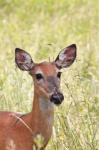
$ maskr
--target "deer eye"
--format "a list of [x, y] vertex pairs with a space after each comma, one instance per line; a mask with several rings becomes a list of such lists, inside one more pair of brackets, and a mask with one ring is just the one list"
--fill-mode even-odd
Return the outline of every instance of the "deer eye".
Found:
[[63, 72], [59, 72], [58, 71], [57, 76], [59, 79], [61, 77], [61, 73]]
[[43, 78], [42, 74], [38, 73], [37, 75], [36, 73], [36, 79], [38, 80], [43, 79]]

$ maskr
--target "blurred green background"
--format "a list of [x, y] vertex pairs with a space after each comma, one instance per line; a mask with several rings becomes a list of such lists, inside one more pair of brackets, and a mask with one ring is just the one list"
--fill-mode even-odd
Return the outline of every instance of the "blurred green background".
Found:
[[26, 1], [22, 0], [0, 0], [0, 110], [8, 110], [24, 112], [28, 112], [31, 110], [31, 106], [33, 93], [33, 85], [31, 77], [25, 72], [21, 72], [20, 70], [16, 68], [14, 58], [14, 51], [16, 47], [19, 47], [26, 50], [33, 56], [33, 60], [40, 62], [42, 58], [42, 60], [53, 60], [57, 55], [61, 49], [73, 43], [77, 43], [77, 59], [75, 63], [69, 68], [63, 70], [62, 80], [61, 83], [61, 87], [65, 96], [65, 100], [63, 104], [59, 107], [55, 107], [55, 123], [53, 129], [53, 133], [52, 138], [49, 143], [46, 149], [49, 150], [99, 150], [99, 43], [99, 0], [34, 0], [30, 0]]

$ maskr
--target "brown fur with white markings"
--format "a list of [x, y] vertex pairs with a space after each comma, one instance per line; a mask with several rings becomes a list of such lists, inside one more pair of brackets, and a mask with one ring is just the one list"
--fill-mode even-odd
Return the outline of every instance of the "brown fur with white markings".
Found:
[[[28, 71], [29, 73], [32, 77], [34, 81], [34, 95], [32, 111], [30, 113], [23, 115], [17, 114], [19, 113], [9, 112], [0, 112], [0, 150], [7, 150], [11, 149], [16, 150], [33, 150], [37, 147], [39, 147], [39, 149], [43, 150], [47, 144], [51, 136], [54, 116], [54, 104], [58, 105], [62, 102], [64, 98], [62, 93], [60, 91], [60, 74], [61, 76], [60, 70], [61, 68], [70, 66], [74, 61], [76, 57], [76, 45], [72, 44], [61, 51], [54, 62], [43, 62], [38, 64], [34, 63], [31, 57], [28, 53], [23, 50], [16, 48], [15, 53], [15, 61], [17, 65], [20, 69], [24, 71]], [[43, 140], [42, 141], [41, 145], [38, 145], [36, 138], [39, 134]]]

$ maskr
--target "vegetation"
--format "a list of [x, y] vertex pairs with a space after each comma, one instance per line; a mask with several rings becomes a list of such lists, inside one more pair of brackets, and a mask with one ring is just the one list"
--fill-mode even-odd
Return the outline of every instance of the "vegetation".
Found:
[[69, 68], [63, 70], [61, 85], [65, 98], [64, 103], [59, 107], [55, 107], [55, 123], [53, 129], [53, 133], [52, 137], [46, 149], [47, 150], [99, 150], [99, 81], [99, 24], [99, 0], [69, 0], [71, 1], [63, 0], [30, 0], [26, 1], [22, 0], [0, 0], [0, 110], [8, 110], [24, 112], [28, 112], [31, 110], [31, 106], [33, 93], [32, 80], [30, 76], [25, 72], [23, 72], [16, 68], [14, 61], [14, 51], [16, 47], [19, 47], [26, 50], [33, 56], [34, 60], [39, 62], [44, 59], [49, 60], [49, 57], [52, 61], [55, 58], [61, 49], [73, 43], [76, 43], [78, 48], [77, 53], [77, 61]]

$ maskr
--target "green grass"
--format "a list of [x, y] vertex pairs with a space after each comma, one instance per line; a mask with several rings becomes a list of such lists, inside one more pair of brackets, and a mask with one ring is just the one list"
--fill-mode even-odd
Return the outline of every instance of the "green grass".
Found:
[[60, 50], [69, 44], [76, 43], [78, 48], [77, 55], [77, 60], [72, 67], [63, 70], [63, 74], [61, 84], [63, 92], [65, 96], [65, 100], [63, 104], [59, 107], [55, 107], [55, 123], [53, 129], [53, 133], [52, 138], [48, 145], [46, 149], [49, 150], [99, 150], [99, 83], [99, 26], [99, 0], [69, 0], [71, 1], [63, 0], [30, 0], [26, 1], [22, 0], [0, 0], [0, 110], [9, 110], [16, 111], [27, 112], [31, 110], [31, 106], [33, 93], [32, 80], [26, 72], [22, 72], [18, 70], [15, 66], [14, 57], [14, 50], [17, 46], [26, 50], [33, 56], [34, 60], [39, 62], [44, 59], [49, 60], [49, 56], [52, 61], [56, 57]]

